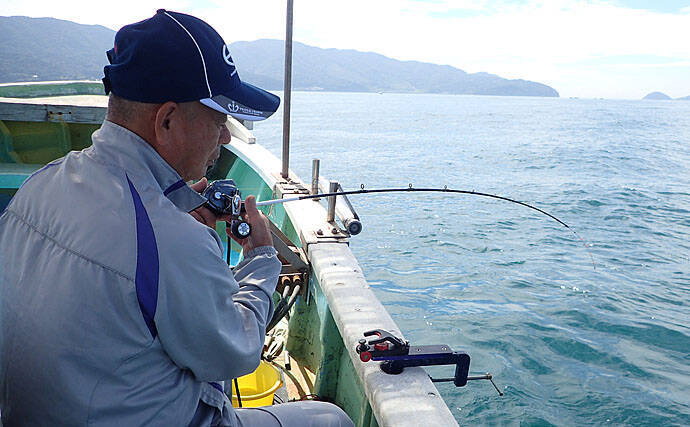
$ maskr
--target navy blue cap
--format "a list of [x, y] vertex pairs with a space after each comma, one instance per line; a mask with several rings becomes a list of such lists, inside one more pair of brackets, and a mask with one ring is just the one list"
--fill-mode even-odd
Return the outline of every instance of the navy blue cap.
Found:
[[115, 36], [115, 47], [106, 53], [111, 65], [105, 66], [103, 82], [107, 94], [111, 92], [124, 99], [145, 103], [184, 102], [199, 101], [210, 108], [243, 120], [257, 121], [267, 118], [277, 110], [280, 100], [277, 96], [254, 86], [241, 81], [227, 46], [220, 35], [208, 23], [189, 15], [160, 9], [153, 17], [121, 28]]

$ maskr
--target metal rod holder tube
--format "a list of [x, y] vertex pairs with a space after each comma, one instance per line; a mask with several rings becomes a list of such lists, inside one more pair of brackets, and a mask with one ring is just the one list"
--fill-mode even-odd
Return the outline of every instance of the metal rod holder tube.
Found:
[[312, 177], [311, 194], [316, 195], [314, 194], [318, 194], [319, 190], [319, 178], [320, 160], [318, 159], [313, 159], [312, 166]]
[[[342, 223], [350, 235], [357, 235], [362, 231], [363, 226], [357, 214], [352, 207], [348, 200], [347, 196], [338, 196], [336, 197], [343, 200], [336, 204], [335, 213]], [[327, 192], [330, 188], [329, 181], [323, 177], [319, 177], [319, 187], [322, 193]], [[339, 191], [337, 188], [335, 191]]]
[[282, 165], [281, 176], [287, 179], [289, 172], [289, 158], [290, 136], [290, 116], [291, 94], [292, 49], [293, 19], [293, 0], [287, 0], [286, 27], [285, 50], [284, 90], [283, 111], [283, 135], [282, 158]]
[[[327, 222], [334, 222], [335, 218], [336, 200], [336, 196], [329, 196], [328, 199]], [[331, 181], [330, 184], [330, 193], [338, 191], [339, 186], [339, 182]]]

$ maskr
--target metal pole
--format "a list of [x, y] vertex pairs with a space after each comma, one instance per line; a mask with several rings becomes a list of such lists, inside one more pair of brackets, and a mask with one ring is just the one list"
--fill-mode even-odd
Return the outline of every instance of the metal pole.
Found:
[[312, 179], [311, 194], [318, 194], [319, 190], [319, 179], [320, 171], [319, 173], [320, 165], [320, 160], [318, 159], [313, 159], [312, 166]]
[[290, 128], [291, 83], [292, 59], [292, 44], [293, 22], [293, 0], [287, 0], [286, 28], [285, 49], [284, 91], [283, 112], [283, 135], [282, 158], [282, 165], [281, 176], [286, 179], [288, 178], [289, 164]]
[[[327, 222], [334, 222], [335, 218], [336, 198], [338, 196], [329, 196], [328, 199]], [[333, 180], [330, 184], [330, 193], [334, 193], [338, 191], [339, 183]]]

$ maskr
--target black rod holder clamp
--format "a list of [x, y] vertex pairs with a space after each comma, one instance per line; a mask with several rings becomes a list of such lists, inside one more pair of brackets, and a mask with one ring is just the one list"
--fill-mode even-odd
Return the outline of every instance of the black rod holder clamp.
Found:
[[455, 387], [461, 387], [467, 384], [470, 361], [470, 356], [464, 352], [454, 351], [445, 345], [410, 346], [408, 342], [401, 339], [384, 330], [379, 329], [365, 332], [364, 337], [377, 336], [373, 340], [360, 339], [356, 350], [363, 362], [371, 360], [382, 361], [381, 368], [386, 373], [395, 375], [401, 373], [407, 367], [442, 365], [456, 365], [454, 380]]

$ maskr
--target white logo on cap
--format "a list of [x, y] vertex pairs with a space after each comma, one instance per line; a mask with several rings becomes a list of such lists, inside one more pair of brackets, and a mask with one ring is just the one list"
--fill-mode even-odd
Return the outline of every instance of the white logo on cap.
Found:
[[242, 105], [235, 102], [236, 101], [232, 101], [226, 105], [229, 112], [235, 113], [239, 113], [247, 115], [257, 116], [261, 116], [262, 114], [261, 112]]
[[232, 58], [231, 58], [229, 50], [227, 45], [223, 45], [223, 47], [222, 54], [225, 62], [229, 65], [233, 67], [233, 72], [229, 75], [234, 76], [237, 72], [234, 62], [231, 61]]

